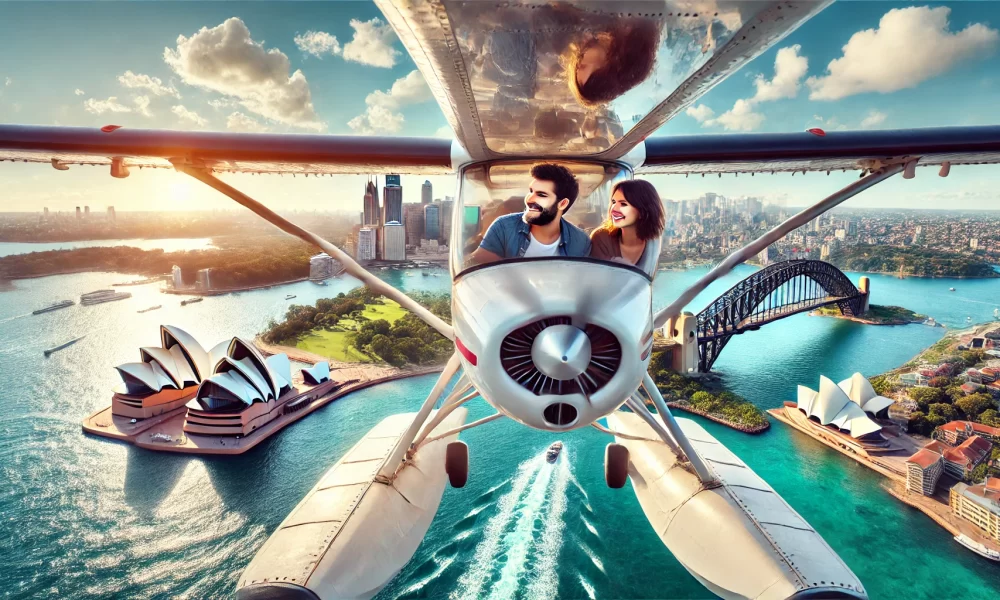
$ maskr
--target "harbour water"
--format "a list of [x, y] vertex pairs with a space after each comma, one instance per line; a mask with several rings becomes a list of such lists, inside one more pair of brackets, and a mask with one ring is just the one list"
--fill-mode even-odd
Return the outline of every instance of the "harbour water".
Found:
[[[180, 299], [158, 293], [156, 284], [133, 286], [128, 300], [31, 316], [33, 309], [123, 280], [123, 274], [88, 273], [19, 281], [0, 298], [0, 470], [0, 587], [8, 597], [134, 598], [214, 598], [231, 596], [240, 572], [278, 524], [337, 458], [379, 420], [394, 412], [415, 410], [433, 385], [433, 377], [397, 381], [351, 395], [302, 420], [244, 456], [210, 458], [161, 454], [82, 435], [79, 421], [108, 403], [117, 364], [138, 359], [138, 346], [157, 344], [159, 323], [177, 324], [207, 346], [231, 335], [251, 337], [293, 303], [307, 303], [351, 289], [357, 282], [342, 278], [321, 287], [310, 282], [217, 297], [181, 309]], [[461, 434], [471, 450], [471, 474], [465, 489], [447, 491], [431, 531], [413, 559], [379, 598], [701, 598], [712, 597], [669, 554], [647, 523], [631, 489], [609, 490], [603, 483], [603, 451], [610, 438], [591, 429], [557, 436], [501, 420]], [[921, 513], [904, 506], [881, 489], [876, 474], [778, 423], [761, 436], [748, 436], [702, 420], [702, 424], [739, 455], [818, 530], [864, 582], [872, 598], [987, 598], [1000, 589], [1000, 568], [962, 548]], [[801, 314], [733, 339], [714, 367], [730, 387], [765, 409], [794, 397], [796, 384], [816, 386], [820, 373], [837, 380], [859, 370], [869, 376], [897, 366], [941, 337], [945, 330], [919, 325], [877, 327]], [[1000, 280], [922, 280], [872, 276], [873, 303], [903, 305], [950, 327], [991, 320], [1000, 297]], [[706, 270], [658, 273], [656, 304], [661, 307]], [[380, 275], [405, 290], [448, 291], [449, 278], [412, 276], [387, 270]], [[695, 312], [753, 269], [744, 266], [702, 294], [691, 306]], [[84, 340], [46, 359], [41, 350], [85, 334]], [[558, 438], [566, 445], [555, 465], [545, 462], [544, 451]], [[489, 415], [492, 409], [479, 400], [471, 405], [469, 420]], [[164, 308], [144, 314], [135, 311], [158, 303]]]

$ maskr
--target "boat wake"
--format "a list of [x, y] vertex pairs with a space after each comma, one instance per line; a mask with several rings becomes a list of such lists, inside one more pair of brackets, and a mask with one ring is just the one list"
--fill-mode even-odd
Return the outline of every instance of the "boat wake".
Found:
[[10, 322], [19, 319], [27, 317], [32, 316], [32, 313], [25, 313], [25, 314], [8, 317], [0, 319], [0, 324]]

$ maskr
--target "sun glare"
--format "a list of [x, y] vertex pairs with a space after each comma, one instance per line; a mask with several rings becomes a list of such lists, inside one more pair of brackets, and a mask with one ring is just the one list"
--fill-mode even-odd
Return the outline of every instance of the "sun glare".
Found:
[[179, 179], [170, 183], [168, 201], [172, 204], [183, 204], [188, 202], [192, 193], [191, 182], [184, 179]]

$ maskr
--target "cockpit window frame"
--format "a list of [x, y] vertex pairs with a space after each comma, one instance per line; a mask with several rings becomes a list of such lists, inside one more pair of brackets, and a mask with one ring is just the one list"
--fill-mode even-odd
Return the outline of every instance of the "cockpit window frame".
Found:
[[[492, 166], [507, 164], [535, 164], [547, 162], [554, 162], [559, 164], [576, 163], [618, 168], [622, 170], [617, 177], [622, 181], [635, 179], [635, 172], [631, 165], [621, 161], [609, 160], [598, 160], [585, 157], [554, 157], [530, 158], [520, 157], [471, 162], [460, 167], [457, 173], [458, 180], [456, 188], [456, 194], [451, 217], [451, 232], [456, 231], [456, 227], [461, 227], [460, 219], [464, 218], [466, 171], [483, 167], [487, 173]], [[652, 274], [634, 265], [590, 257], [517, 257], [478, 265], [474, 265], [459, 269], [463, 259], [462, 250], [459, 244], [455, 244], [453, 239], [449, 239], [449, 270], [453, 283], [458, 281], [465, 275], [491, 267], [515, 263], [546, 261], [562, 261], [592, 263], [598, 263], [641, 273], [651, 284], [656, 270]]]

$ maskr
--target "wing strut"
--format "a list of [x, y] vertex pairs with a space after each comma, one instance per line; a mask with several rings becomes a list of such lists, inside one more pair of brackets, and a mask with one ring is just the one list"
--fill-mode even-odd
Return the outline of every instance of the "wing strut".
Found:
[[663, 327], [669, 320], [677, 317], [683, 308], [711, 283], [728, 273], [735, 267], [760, 252], [792, 231], [863, 191], [904, 170], [904, 164], [891, 164], [867, 175], [790, 218], [743, 248], [731, 254], [721, 263], [687, 289], [673, 302], [665, 308], [657, 312], [654, 317], [654, 328]]
[[454, 340], [454, 330], [450, 325], [408, 296], [401, 291], [384, 282], [362, 267], [346, 253], [331, 243], [280, 216], [262, 204], [217, 178], [209, 169], [181, 164], [174, 164], [177, 170], [193, 177], [234, 200], [284, 231], [318, 247], [342, 263], [348, 274], [358, 279], [368, 288], [397, 302], [404, 308], [415, 314], [449, 340]]

